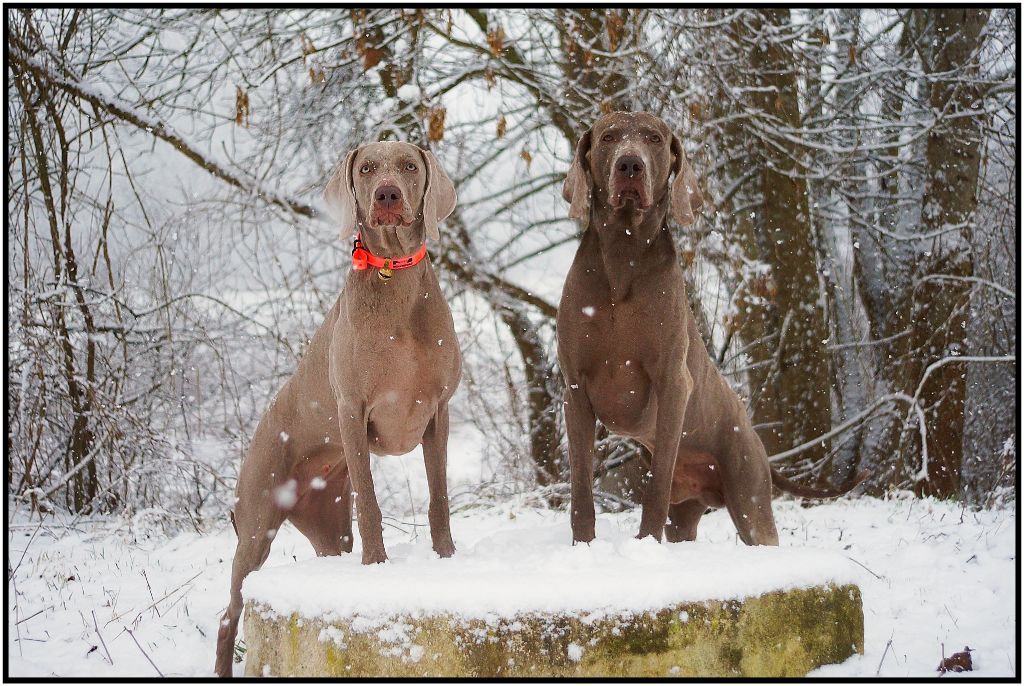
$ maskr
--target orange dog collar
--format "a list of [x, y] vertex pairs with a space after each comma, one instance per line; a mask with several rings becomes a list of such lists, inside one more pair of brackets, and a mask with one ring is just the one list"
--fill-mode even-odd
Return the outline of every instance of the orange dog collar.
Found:
[[378, 269], [378, 277], [385, 281], [391, 278], [394, 270], [405, 269], [416, 265], [425, 257], [427, 252], [425, 243], [412, 255], [390, 258], [384, 258], [374, 255], [365, 245], [357, 233], [352, 252], [352, 266], [353, 270], [361, 271], [371, 267]]

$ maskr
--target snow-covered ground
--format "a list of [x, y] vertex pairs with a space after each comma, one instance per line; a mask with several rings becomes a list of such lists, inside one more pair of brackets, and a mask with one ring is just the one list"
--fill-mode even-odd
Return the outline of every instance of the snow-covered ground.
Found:
[[[216, 628], [226, 600], [234, 534], [226, 523], [204, 534], [184, 533], [168, 538], [146, 526], [144, 516], [131, 523], [108, 521], [71, 521], [57, 516], [40, 523], [13, 511], [8, 536], [9, 567], [7, 640], [11, 676], [156, 676], [210, 676], [213, 663]], [[803, 508], [793, 501], [776, 501], [775, 508], [784, 548], [819, 548], [851, 559], [850, 571], [863, 591], [866, 627], [865, 654], [814, 672], [815, 676], [934, 676], [943, 643], [947, 655], [970, 645], [978, 677], [1016, 676], [1015, 627], [1016, 518], [1013, 509], [975, 512], [951, 503], [928, 500], [860, 498]], [[571, 561], [567, 513], [541, 510], [515, 502], [462, 510], [453, 517], [452, 527], [459, 554], [485, 560], [489, 546], [502, 550], [532, 542], [534, 552], [548, 550], [552, 556]], [[657, 557], [644, 542], [626, 543], [638, 526], [639, 512], [599, 515], [598, 537], [611, 542], [600, 552], [622, 572], [633, 556], [638, 567]], [[429, 536], [424, 517], [386, 519], [385, 541], [396, 560], [427, 556]], [[719, 549], [736, 544], [734, 528], [723, 510], [703, 518], [697, 544], [677, 544], [661, 558], [675, 558], [689, 545], [697, 557], [702, 547]], [[313, 558], [312, 549], [296, 530], [286, 527], [278, 536], [265, 569]], [[604, 593], [616, 586], [593, 582]]]
[[611, 613], [657, 610], [680, 602], [738, 599], [781, 590], [833, 583], [839, 585], [858, 582], [860, 569], [842, 553], [812, 547], [747, 547], [730, 541], [662, 545], [650, 538], [638, 540], [630, 520], [610, 517], [597, 521], [597, 539], [587, 545], [567, 545], [567, 529], [562, 518], [549, 511], [531, 509], [507, 518], [486, 517], [486, 528], [474, 526], [467, 532], [458, 555], [442, 560], [430, 549], [426, 530], [416, 542], [395, 544], [389, 551], [389, 563], [383, 567], [363, 566], [355, 556], [316, 558], [291, 565], [266, 568], [248, 577], [242, 594], [270, 607], [276, 614], [358, 619], [361, 624], [395, 616], [452, 614], [464, 618], [498, 618], [533, 612], [574, 614], [595, 617]]

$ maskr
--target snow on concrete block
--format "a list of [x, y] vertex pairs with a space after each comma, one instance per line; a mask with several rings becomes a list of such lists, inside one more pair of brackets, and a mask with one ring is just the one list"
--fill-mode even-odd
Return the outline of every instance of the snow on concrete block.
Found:
[[396, 546], [387, 565], [361, 566], [357, 554], [276, 566], [251, 575], [245, 585], [246, 675], [361, 677], [652, 676], [802, 676], [821, 665], [841, 662], [855, 653], [863, 653], [864, 621], [855, 565], [841, 554], [802, 548], [756, 548], [719, 544], [662, 544], [599, 528], [597, 540], [590, 545], [568, 546], [562, 530], [541, 529], [498, 532], [442, 561], [422, 546]]

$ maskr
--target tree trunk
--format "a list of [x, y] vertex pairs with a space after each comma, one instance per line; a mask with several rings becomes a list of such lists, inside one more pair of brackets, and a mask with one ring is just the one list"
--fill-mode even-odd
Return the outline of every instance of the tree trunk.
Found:
[[[982, 115], [971, 116], [982, 97], [973, 78], [978, 72], [974, 58], [989, 10], [946, 8], [928, 11], [930, 22], [923, 62], [931, 81], [929, 96], [930, 109], [940, 117], [927, 140], [926, 156], [927, 172], [922, 202], [921, 231], [930, 238], [923, 240], [909, 294], [911, 373], [904, 376], [916, 387], [929, 365], [943, 358], [967, 353], [966, 328], [971, 282], [956, 277], [972, 277], [971, 227], [976, 204], [984, 120]], [[966, 366], [951, 363], [935, 370], [924, 383], [919, 399], [926, 412], [928, 459], [926, 478], [914, 484], [917, 494], [947, 497], [959, 495], [963, 445]], [[950, 278], [928, 279], [932, 274]], [[904, 389], [913, 392], [910, 383]]]
[[[723, 191], [717, 199], [716, 221], [721, 222], [723, 235], [740, 247], [742, 255], [755, 262], [754, 266], [729, 257], [734, 254], [727, 251], [723, 258], [729, 260], [731, 289], [735, 292], [725, 322], [727, 338], [736, 337], [746, 357], [746, 382], [749, 393], [749, 405], [753, 423], [769, 455], [788, 448], [782, 437], [780, 407], [775, 397], [772, 345], [777, 334], [772, 303], [775, 287], [770, 271], [756, 264], [761, 253], [756, 238], [760, 221], [760, 194], [755, 182], [756, 176], [750, 169], [750, 159], [756, 155], [756, 143], [744, 120], [742, 105], [723, 92], [710, 97], [712, 119], [722, 122], [713, 133], [712, 143], [716, 149], [716, 157], [722, 160], [720, 185]], [[724, 47], [733, 51], [722, 60], [723, 76], [728, 86], [747, 84], [743, 41], [745, 34], [739, 18], [729, 25], [728, 41]]]
[[[47, 85], [39, 79], [15, 70], [15, 83], [22, 102], [26, 104], [24, 112], [32, 138], [36, 170], [44, 200], [53, 260], [54, 281], [73, 291], [86, 335], [84, 370], [78, 366], [75, 347], [62, 304], [56, 304], [53, 313], [56, 331], [63, 358], [63, 368], [71, 412], [71, 422], [65, 454], [65, 471], [74, 472], [69, 481], [69, 506], [73, 512], [80, 513], [91, 507], [99, 489], [97, 469], [93, 453], [95, 438], [91, 424], [93, 417], [93, 390], [96, 380], [95, 362], [96, 358], [95, 327], [91, 311], [80, 286], [77, 263], [71, 238], [71, 218], [66, 216], [69, 170], [67, 166], [68, 146], [58, 108]], [[62, 167], [55, 170], [59, 183], [54, 184], [47, 155], [48, 149], [37, 113], [40, 108], [48, 115], [49, 131], [53, 132]], [[39, 108], [28, 106], [35, 98], [46, 106]], [[59, 227], [64, 224], [64, 240], [62, 245]], [[60, 189], [60, 202], [58, 207], [56, 187]], [[29, 92], [29, 82], [36, 88], [34, 93]]]
[[498, 307], [498, 313], [512, 335], [523, 362], [527, 386], [527, 410], [530, 452], [538, 485], [545, 486], [556, 484], [564, 480], [566, 463], [561, 450], [562, 429], [559, 420], [562, 409], [559, 400], [563, 389], [560, 380], [560, 373], [549, 361], [544, 343], [539, 337], [540, 332], [520, 309], [509, 307]]
[[[982, 98], [975, 80], [978, 70], [975, 54], [988, 18], [988, 10], [948, 9], [909, 12], [896, 47], [895, 60], [910, 60], [909, 50], [916, 49], [925, 78], [926, 107], [937, 118], [924, 144], [924, 173], [919, 222], [915, 227], [897, 210], [915, 179], [902, 180], [898, 127], [885, 132], [890, 144], [881, 157], [879, 229], [861, 226], [856, 229], [855, 274], [876, 347], [879, 372], [888, 387], [913, 397], [930, 365], [946, 357], [967, 353], [967, 317], [972, 284], [965, 279], [975, 272], [971, 244], [984, 124], [983, 115], [970, 116]], [[950, 364], [935, 369], [923, 384], [918, 400], [926, 416], [928, 465], [924, 468], [920, 433], [904, 426], [902, 407], [879, 441], [879, 457], [893, 465], [891, 485], [912, 484], [916, 493], [946, 497], [959, 494], [964, 432], [965, 364]], [[901, 121], [906, 93], [894, 87], [883, 98], [883, 114], [894, 123]]]
[[[858, 337], [855, 321], [858, 314], [856, 298], [848, 296], [854, 292], [854, 278], [843, 261], [835, 257], [849, 249], [847, 236], [854, 237], [859, 224], [867, 214], [866, 165], [862, 154], [850, 155], [849, 162], [841, 167], [837, 178], [828, 179], [829, 200], [836, 199], [845, 204], [847, 220], [845, 228], [840, 221], [830, 218], [824, 226], [824, 250], [819, 255], [829, 291], [829, 314], [834, 340], [850, 344]], [[836, 86], [835, 107], [839, 110], [833, 113], [846, 129], [839, 139], [844, 149], [854, 150], [857, 146], [856, 128], [861, 114], [862, 94], [853, 81], [854, 76], [863, 72], [857, 61], [857, 52], [860, 47], [861, 9], [849, 7], [835, 11], [839, 30], [836, 34], [834, 58], [836, 69], [847, 78]], [[847, 345], [832, 354], [832, 382], [836, 392], [835, 423], [844, 422], [865, 407], [869, 394], [862, 368], [860, 354], [855, 346]], [[865, 427], [861, 426], [852, 430], [837, 449], [831, 473], [833, 481], [843, 484], [859, 471], [863, 455]], [[820, 202], [824, 207], [827, 201], [824, 197]]]
[[[774, 423], [773, 435], [762, 433], [769, 454], [804, 442], [827, 432], [832, 425], [826, 324], [819, 284], [806, 181], [800, 163], [803, 151], [783, 137], [768, 139], [763, 131], [751, 136], [754, 163], [758, 171], [753, 181], [759, 192], [760, 201], [744, 244], [752, 258], [763, 264], [760, 292], [755, 291], [740, 334], [748, 344], [756, 344], [752, 351], [752, 394], [760, 390], [760, 399], [754, 402], [754, 424]], [[762, 8], [740, 15], [730, 24], [738, 58], [746, 58], [746, 102], [762, 125], [800, 126], [798, 67], [793, 52], [793, 38], [784, 35], [791, 23], [788, 8]], [[817, 461], [826, 454], [827, 445], [823, 444], [802, 454], [799, 459]]]

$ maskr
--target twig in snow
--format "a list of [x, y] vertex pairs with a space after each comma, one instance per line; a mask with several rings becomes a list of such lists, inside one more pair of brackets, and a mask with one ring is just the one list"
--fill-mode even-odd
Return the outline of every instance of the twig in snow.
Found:
[[41, 520], [33, 532], [28, 543], [26, 544], [26, 548], [23, 550], [18, 562], [12, 570], [9, 569], [8, 576], [9, 580], [13, 579], [16, 573], [20, 567], [34, 539], [42, 527], [43, 524]]
[[873, 575], [876, 579], [883, 580], [884, 578], [853, 558], [846, 555], [847, 558]]
[[954, 624], [958, 629], [959, 627], [957, 620], [953, 617], [953, 616], [946, 605], [945, 603], [943, 606], [947, 613], [950, 617], [954, 623]]
[[[19, 604], [17, 600], [17, 591], [16, 578], [12, 572], [9, 576], [13, 586], [14, 596], [14, 603], [15, 617], [17, 618], [19, 608]], [[20, 629], [18, 625], [20, 622], [16, 621], [15, 625], [19, 650], [19, 656], [23, 657], [23, 653], [21, 640]]]
[[129, 635], [135, 643], [139, 649], [156, 671], [161, 678], [166, 678], [163, 674], [155, 664], [150, 657], [142, 647], [134, 636], [133, 632], [125, 626], [124, 629]]
[[[190, 583], [200, 575], [202, 574], [202, 570], [195, 575], [167, 593], [158, 600], [138, 612], [137, 617], [141, 617], [142, 613], [151, 608], [171, 595], [180, 590], [186, 585]], [[126, 610], [126, 611], [112, 618], [112, 619], [105, 623], [105, 626], [118, 620], [133, 610]]]
[[94, 624], [94, 628], [96, 633], [105, 652], [109, 663], [113, 666], [113, 662], [108, 649], [102, 636], [100, 632], [96, 618], [95, 612], [93, 609], [91, 612]]
[[[164, 612], [169, 612], [171, 609], [185, 598], [187, 597], [187, 594], [181, 594], [172, 602], [166, 607], [165, 606]], [[186, 612], [187, 615], [187, 609]]]
[[878, 667], [876, 671], [876, 676], [880, 676], [880, 671], [885, 658], [892, 644], [891, 635], [890, 638], [887, 642], [885, 649], [879, 663]]
[[153, 608], [159, 618], [161, 614], [158, 608], [159, 607], [155, 607], [156, 603], [148, 577], [144, 568], [141, 572], [146, 582], [147, 588], [149, 592], [151, 598], [154, 602], [154, 606]]
[[[390, 527], [404, 534], [408, 535], [409, 531], [401, 526], [388, 520], [400, 521], [391, 517], [382, 517], [382, 524]], [[413, 524], [411, 526], [415, 527], [417, 525]], [[402, 524], [406, 524], [405, 522], [401, 522]]]
[[14, 625], [18, 625], [40, 614], [45, 611], [54, 609], [52, 605], [51, 606], [45, 607], [34, 613], [33, 614], [16, 621]]

